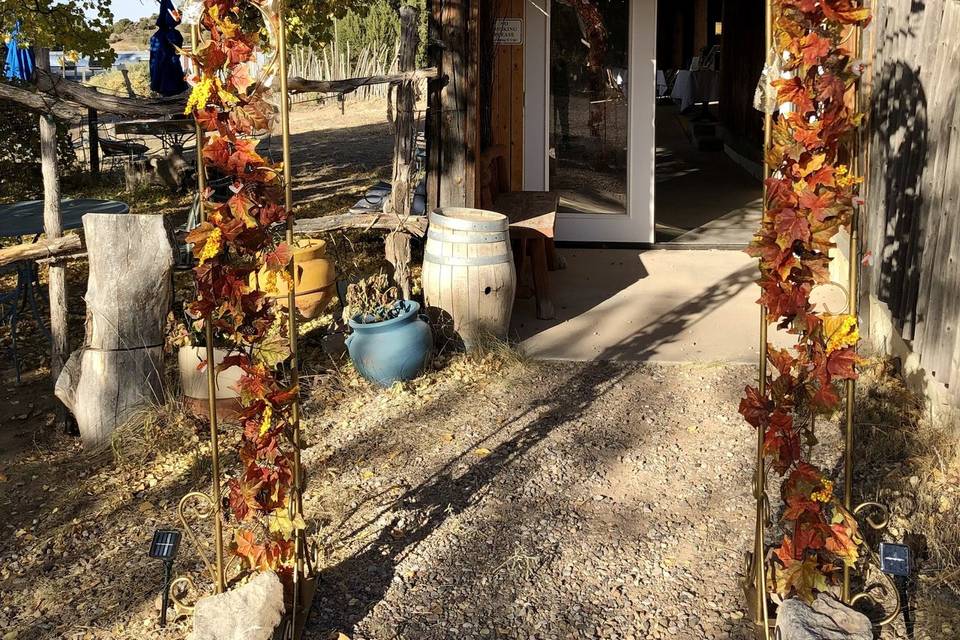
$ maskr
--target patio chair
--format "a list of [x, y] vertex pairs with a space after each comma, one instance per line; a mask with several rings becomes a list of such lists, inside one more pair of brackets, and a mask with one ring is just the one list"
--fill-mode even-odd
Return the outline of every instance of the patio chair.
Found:
[[100, 138], [99, 145], [101, 152], [101, 156], [105, 164], [109, 164], [111, 170], [118, 169], [122, 169], [127, 164], [137, 160], [142, 160], [146, 158], [146, 154], [149, 148], [142, 141], [132, 140], [118, 140], [114, 139]]

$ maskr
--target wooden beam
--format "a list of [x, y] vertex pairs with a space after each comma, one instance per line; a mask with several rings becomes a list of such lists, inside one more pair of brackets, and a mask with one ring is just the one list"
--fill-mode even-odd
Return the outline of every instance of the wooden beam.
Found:
[[26, 260], [39, 260], [67, 255], [81, 248], [82, 243], [79, 235], [72, 234], [51, 239], [45, 238], [36, 242], [19, 244], [0, 249], [0, 267], [16, 262]]
[[396, 83], [435, 79], [438, 75], [438, 70], [435, 66], [423, 69], [406, 71], [394, 74], [380, 75], [328, 81], [321, 81], [309, 80], [299, 77], [290, 77], [288, 81], [288, 88], [291, 93], [349, 93], [365, 86], [380, 84]]
[[159, 99], [134, 98], [109, 95], [72, 81], [53, 76], [48, 72], [38, 68], [34, 77], [34, 84], [40, 92], [59, 99], [64, 102], [70, 102], [105, 113], [110, 113], [132, 117], [160, 117], [168, 115], [183, 114], [186, 96]]
[[363, 230], [382, 229], [393, 231], [401, 228], [418, 237], [425, 237], [427, 226], [427, 216], [411, 216], [404, 220], [393, 214], [375, 213], [377, 214], [341, 214], [308, 219], [298, 219], [295, 224], [295, 233], [299, 235], [310, 235], [347, 229], [359, 229]]
[[77, 105], [70, 104], [33, 91], [27, 90], [13, 85], [0, 82], [0, 100], [14, 103], [34, 112], [47, 112], [60, 119], [69, 120], [80, 116], [86, 111]]

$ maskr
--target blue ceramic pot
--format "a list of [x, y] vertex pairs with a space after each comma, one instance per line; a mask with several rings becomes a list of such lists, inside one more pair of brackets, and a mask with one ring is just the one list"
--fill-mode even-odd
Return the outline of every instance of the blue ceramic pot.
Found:
[[426, 367], [433, 349], [432, 329], [419, 317], [420, 305], [414, 301], [401, 301], [396, 304], [404, 309], [398, 317], [382, 322], [362, 323], [359, 314], [349, 320], [352, 332], [346, 339], [347, 348], [352, 361], [362, 376], [372, 382], [387, 388], [397, 381], [411, 380], [421, 374]]

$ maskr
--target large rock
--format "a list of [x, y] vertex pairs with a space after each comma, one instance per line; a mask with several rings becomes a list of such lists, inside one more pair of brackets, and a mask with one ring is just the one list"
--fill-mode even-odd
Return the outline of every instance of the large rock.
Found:
[[266, 572], [258, 575], [246, 584], [221, 594], [199, 599], [194, 612], [194, 630], [190, 640], [270, 640], [281, 621], [284, 612], [283, 587], [276, 573]]
[[782, 603], [777, 611], [777, 626], [780, 640], [873, 640], [872, 622], [866, 616], [848, 607], [839, 601], [824, 594], [819, 594], [812, 606], [798, 599], [791, 599]]

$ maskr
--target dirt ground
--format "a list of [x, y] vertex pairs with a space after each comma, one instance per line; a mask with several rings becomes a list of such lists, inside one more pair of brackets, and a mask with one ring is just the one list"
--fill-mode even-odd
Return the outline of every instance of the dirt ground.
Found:
[[[735, 411], [742, 387], [756, 374], [752, 366], [645, 365], [636, 363], [535, 363], [501, 355], [443, 360], [436, 371], [402, 388], [378, 391], [358, 380], [350, 368], [320, 367], [316, 353], [308, 351], [309, 399], [305, 407], [306, 514], [311, 537], [320, 550], [322, 571], [306, 637], [325, 640], [341, 633], [354, 640], [461, 638], [618, 638], [745, 639], [751, 637], [739, 585], [743, 555], [750, 545], [754, 511], [749, 487], [754, 439]], [[191, 628], [188, 616], [177, 617], [165, 631], [156, 626], [162, 567], [145, 556], [153, 529], [177, 525], [176, 504], [187, 491], [206, 488], [210, 464], [200, 424], [169, 415], [151, 428], [120, 441], [119, 459], [82, 453], [76, 441], [34, 426], [31, 451], [0, 455], [0, 512], [6, 514], [0, 556], [0, 638], [184, 638]], [[915, 639], [946, 639], [957, 624], [956, 601], [947, 597], [948, 608], [930, 610], [914, 603]], [[827, 424], [822, 429], [823, 465], [837, 459], [837, 429]], [[200, 578], [196, 551], [186, 543], [175, 571]], [[909, 487], [910, 466], [900, 462], [900, 485], [885, 473], [883, 483]], [[223, 429], [228, 471], [235, 430]], [[901, 622], [881, 637], [906, 638]], [[196, 522], [202, 537], [210, 522]]]
[[[318, 640], [344, 635], [353, 640], [496, 638], [745, 639], [751, 635], [738, 582], [753, 530], [753, 503], [750, 487], [755, 437], [736, 412], [742, 388], [756, 377], [752, 365], [647, 365], [640, 363], [538, 363], [524, 361], [511, 352], [442, 358], [430, 374], [403, 387], [380, 391], [361, 382], [348, 364], [324, 357], [320, 331], [304, 336], [306, 513], [310, 534], [322, 557], [319, 587], [306, 634]], [[0, 412], [0, 639], [184, 639], [190, 630], [189, 617], [172, 613], [167, 629], [157, 627], [163, 566], [145, 556], [154, 529], [179, 526], [177, 503], [188, 491], [209, 489], [210, 462], [202, 424], [185, 416], [175, 406], [125, 432], [113, 452], [82, 452], [77, 439], [49, 428], [53, 408], [44, 338], [37, 328], [25, 325], [24, 383], [14, 384], [10, 367], [0, 371], [5, 398]], [[960, 528], [957, 449], [929, 440], [908, 417], [906, 396], [867, 383], [861, 393], [859, 497], [889, 499], [898, 505], [895, 539], [925, 537], [917, 578], [907, 586], [909, 615], [881, 637], [938, 640], [960, 637], [956, 582], [958, 563], [949, 554]], [[295, 162], [304, 211], [313, 216], [348, 206], [373, 179], [386, 175], [390, 155], [389, 126], [382, 103], [299, 109], [294, 116]], [[82, 333], [84, 268], [72, 265], [70, 310], [74, 345]], [[185, 540], [174, 572], [197, 577], [202, 592], [208, 590], [195, 549]], [[823, 424], [820, 463], [838, 472], [837, 428]], [[182, 215], [183, 202], [163, 204], [137, 196], [134, 207]], [[223, 427], [226, 471], [234, 469], [235, 430]], [[193, 523], [205, 537], [210, 520]]]

